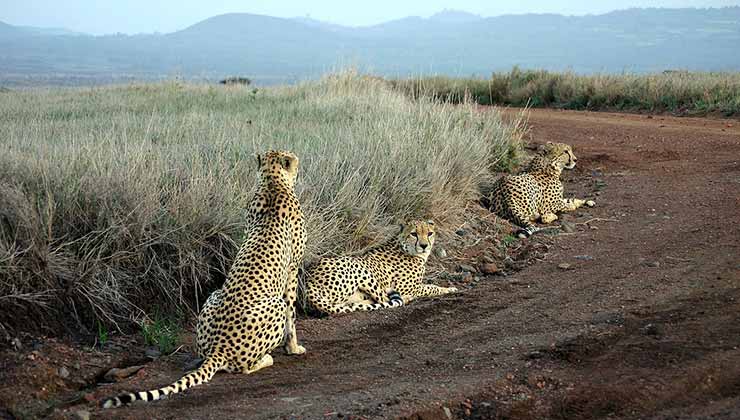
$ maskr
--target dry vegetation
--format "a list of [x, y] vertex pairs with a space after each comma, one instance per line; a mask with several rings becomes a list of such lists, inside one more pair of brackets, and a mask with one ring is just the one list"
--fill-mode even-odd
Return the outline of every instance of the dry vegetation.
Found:
[[220, 284], [241, 238], [243, 213], [255, 180], [253, 153], [273, 148], [294, 150], [302, 159], [298, 188], [309, 228], [308, 258], [362, 246], [381, 235], [388, 224], [407, 217], [433, 217], [449, 227], [459, 221], [480, 180], [490, 176], [492, 166], [506, 166], [518, 147], [519, 127], [503, 123], [497, 112], [478, 112], [473, 104], [454, 106], [421, 98], [414, 101], [377, 80], [342, 73], [311, 84], [262, 90], [200, 86], [170, 83], [64, 90], [13, 91], [0, 94], [0, 137], [3, 142], [0, 175], [0, 329], [47, 329], [65, 327], [89, 333], [139, 322], [156, 311], [187, 316], [202, 304], [205, 294]]
[[642, 75], [632, 74], [613, 74], [579, 75], [572, 73], [556, 73], [544, 71], [532, 71], [515, 68], [507, 73], [494, 73], [490, 79], [436, 77], [396, 80], [389, 81], [392, 85], [414, 97], [431, 96], [443, 101], [457, 103], [470, 99], [480, 104], [489, 105], [493, 104], [518, 106], [549, 107], [570, 109], [644, 111], [655, 112], [669, 112], [682, 115], [716, 113], [727, 116], [740, 115], [740, 73], [697, 73], [678, 71]]

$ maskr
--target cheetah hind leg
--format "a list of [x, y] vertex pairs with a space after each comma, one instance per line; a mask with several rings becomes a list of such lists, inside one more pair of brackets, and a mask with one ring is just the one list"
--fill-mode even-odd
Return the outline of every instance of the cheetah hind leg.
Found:
[[545, 224], [549, 224], [558, 219], [557, 215], [553, 213], [546, 213], [541, 216], [541, 222]]
[[[368, 294], [360, 290], [359, 290], [352, 295], [351, 295], [345, 303], [348, 304], [355, 304], [373, 305], [377, 303], [385, 303], [383, 302], [379, 302], [375, 300]], [[390, 304], [390, 306], [401, 306], [404, 304], [404, 300], [400, 294], [400, 293], [391, 288], [387, 288], [385, 292], [388, 298], [386, 304]]]
[[269, 367], [273, 365], [273, 357], [269, 354], [265, 354], [261, 359], [252, 366], [248, 368], [243, 369], [243, 373], [247, 374], [251, 374], [257, 371], [266, 367]]
[[[404, 300], [398, 292], [394, 291], [388, 294], [389, 300], [388, 302], [377, 302], [371, 299], [356, 300], [352, 302], [347, 302], [339, 304], [328, 305], [323, 308], [324, 311], [330, 314], [341, 314], [359, 311], [373, 311], [388, 308], [398, 307], [404, 305]], [[359, 298], [355, 295], [353, 295], [354, 300]]]
[[513, 204], [509, 207], [512, 208], [511, 214], [513, 219], [513, 222], [522, 227], [513, 234], [521, 239], [527, 238], [541, 229], [534, 225], [530, 219], [529, 215], [525, 214], [525, 212], [520, 209], [515, 210]]

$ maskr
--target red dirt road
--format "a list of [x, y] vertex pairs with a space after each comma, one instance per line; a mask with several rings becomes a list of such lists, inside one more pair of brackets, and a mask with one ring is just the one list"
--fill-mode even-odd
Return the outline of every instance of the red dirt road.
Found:
[[[561, 217], [576, 230], [555, 236], [540, 234], [512, 246], [549, 248], [545, 257], [512, 276], [487, 276], [475, 287], [447, 297], [417, 302], [397, 310], [324, 319], [301, 319], [298, 324], [299, 339], [309, 350], [304, 356], [287, 356], [281, 351], [274, 352], [275, 365], [250, 376], [219, 374], [211, 382], [164, 401], [105, 411], [88, 404], [78, 404], [52, 413], [62, 417], [84, 408], [96, 417], [125, 418], [271, 419], [388, 418], [635, 418], [676, 419], [693, 418], [740, 419], [740, 123], [727, 120], [533, 110], [530, 117], [531, 135], [534, 142], [560, 141], [572, 144], [579, 159], [576, 169], [566, 174], [566, 195], [594, 197], [598, 206]], [[172, 357], [148, 364], [142, 373], [112, 386], [98, 387], [92, 395], [102, 398], [123, 390], [152, 388], [166, 384], [183, 375], [182, 358]]]

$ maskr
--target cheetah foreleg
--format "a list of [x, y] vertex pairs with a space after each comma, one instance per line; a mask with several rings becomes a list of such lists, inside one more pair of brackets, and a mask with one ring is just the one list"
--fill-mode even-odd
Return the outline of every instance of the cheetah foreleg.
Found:
[[563, 204], [562, 211], [574, 211], [579, 208], [585, 205], [586, 206], [591, 207], [595, 206], [595, 202], [592, 200], [586, 200], [575, 198], [567, 198], [563, 200]]
[[412, 296], [403, 296], [404, 303], [416, 298], [425, 297], [433, 297], [456, 292], [459, 290], [454, 287], [443, 287], [435, 285], [429, 284], [423, 284], [418, 288]]
[[306, 348], [298, 344], [295, 326], [295, 311], [296, 291], [298, 282], [297, 279], [297, 267], [295, 268], [291, 268], [284, 298], [287, 306], [285, 314], [286, 320], [285, 350], [287, 354], [294, 355], [302, 354], [306, 352]]

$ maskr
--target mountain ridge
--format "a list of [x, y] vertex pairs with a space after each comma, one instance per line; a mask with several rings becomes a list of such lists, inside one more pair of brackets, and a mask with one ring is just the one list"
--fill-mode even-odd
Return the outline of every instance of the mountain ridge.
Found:
[[134, 78], [153, 78], [176, 74], [190, 78], [212, 79], [235, 74], [248, 76], [259, 83], [263, 79], [287, 81], [311, 78], [347, 65], [382, 75], [396, 77], [436, 74], [455, 76], [485, 76], [494, 71], [508, 70], [514, 65], [558, 71], [571, 70], [582, 73], [631, 71], [644, 72], [680, 69], [709, 71], [740, 70], [740, 6], [722, 8], [692, 9], [628, 9], [597, 15], [573, 16], [546, 14], [507, 15], [484, 17], [457, 10], [446, 10], [427, 17], [408, 17], [363, 27], [348, 27], [306, 18], [282, 18], [246, 13], [229, 13], [210, 17], [180, 30], [165, 34], [107, 35], [49, 34], [42, 30], [30, 31], [0, 22], [0, 51], [4, 52], [0, 65], [0, 83], [11, 84], [17, 79], [57, 74], [78, 76], [93, 79], [100, 75], [128, 75]]

